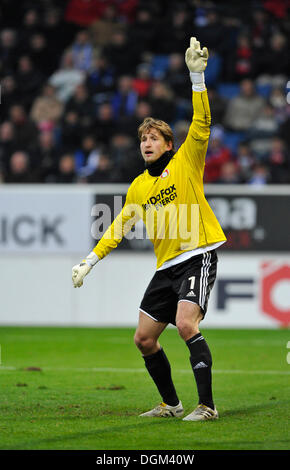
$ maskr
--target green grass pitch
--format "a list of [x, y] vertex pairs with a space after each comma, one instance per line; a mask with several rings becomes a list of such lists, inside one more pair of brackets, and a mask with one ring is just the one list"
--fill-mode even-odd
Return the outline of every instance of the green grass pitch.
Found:
[[[160, 399], [154, 385], [144, 367], [143, 360], [133, 342], [134, 328], [63, 328], [1, 327], [0, 331], [1, 353], [0, 380], [0, 449], [61, 450], [276, 450], [289, 450], [289, 388], [290, 366], [287, 362], [289, 330], [237, 330], [201, 329], [209, 344], [213, 355], [213, 376], [214, 398], [221, 418], [217, 421], [193, 423], [175, 419], [141, 418], [137, 415], [159, 403]], [[188, 350], [175, 329], [171, 327], [162, 334], [160, 341], [171, 363], [174, 382], [186, 413], [190, 413], [197, 403], [195, 383], [190, 367]]]

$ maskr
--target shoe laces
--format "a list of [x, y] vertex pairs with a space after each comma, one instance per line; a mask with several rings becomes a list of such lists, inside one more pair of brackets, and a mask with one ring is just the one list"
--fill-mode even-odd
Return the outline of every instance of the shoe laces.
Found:
[[161, 403], [155, 408], [158, 413], [159, 411], [161, 415], [165, 416], [172, 415], [172, 414], [166, 407], [168, 406], [163, 402]]
[[195, 410], [196, 414], [206, 416], [204, 417], [209, 417], [213, 416], [214, 413], [213, 412], [210, 408], [202, 404], [199, 404]]

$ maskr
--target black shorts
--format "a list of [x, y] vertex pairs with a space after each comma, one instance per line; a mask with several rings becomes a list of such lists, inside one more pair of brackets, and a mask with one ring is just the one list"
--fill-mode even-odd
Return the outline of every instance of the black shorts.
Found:
[[214, 249], [200, 255], [194, 256], [187, 260], [171, 267], [156, 272], [146, 290], [140, 306], [141, 311], [151, 317], [155, 321], [175, 324], [176, 315], [178, 302], [182, 300], [194, 303], [200, 306], [203, 317], [206, 314], [209, 296], [211, 290], [214, 284], [216, 277], [218, 257]]

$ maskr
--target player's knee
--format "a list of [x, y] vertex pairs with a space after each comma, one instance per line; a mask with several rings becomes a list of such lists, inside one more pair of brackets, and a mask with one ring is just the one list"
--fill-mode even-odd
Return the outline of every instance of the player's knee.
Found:
[[201, 310], [199, 306], [195, 304], [187, 302], [180, 302], [179, 304], [178, 311], [176, 317], [176, 325], [179, 334], [185, 341], [193, 336], [199, 332], [199, 323], [202, 318]]
[[185, 318], [179, 318], [181, 319], [177, 319], [176, 324], [177, 329], [180, 336], [185, 340], [186, 340], [193, 336], [199, 332], [198, 325], [197, 323], [192, 322]]
[[135, 345], [136, 345], [139, 350], [143, 353], [150, 353], [154, 348], [156, 344], [156, 341], [152, 338], [137, 332], [136, 331], [134, 338]]

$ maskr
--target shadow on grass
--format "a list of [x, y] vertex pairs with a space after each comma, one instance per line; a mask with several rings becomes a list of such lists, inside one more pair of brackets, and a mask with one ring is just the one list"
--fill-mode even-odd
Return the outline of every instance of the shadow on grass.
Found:
[[263, 412], [270, 411], [276, 407], [280, 407], [287, 404], [289, 405], [289, 402], [285, 400], [274, 400], [276, 401], [271, 401], [271, 403], [267, 403], [265, 402], [260, 404], [248, 406], [249, 407], [244, 407], [232, 409], [225, 410], [220, 413], [220, 416], [225, 418], [239, 416], [246, 416], [259, 413], [259, 412]]
[[[246, 425], [248, 417], [262, 412], [266, 413], [278, 406], [280, 407], [288, 401], [278, 401], [274, 403], [263, 403], [246, 407], [234, 409], [229, 409], [221, 412], [221, 419], [204, 423], [198, 423], [184, 422], [180, 419], [173, 420], [150, 418], [139, 418], [134, 412], [134, 416], [130, 416], [131, 412], [123, 413], [118, 413], [107, 410], [100, 415], [88, 416], [79, 415], [61, 416], [56, 417], [48, 416], [38, 418], [36, 425], [43, 425], [42, 420], [46, 421], [57, 422], [72, 420], [81, 419], [80, 424], [88, 426], [88, 419], [90, 427], [94, 426], [92, 419], [96, 422], [96, 429], [69, 433], [65, 429], [63, 434], [55, 435], [52, 437], [45, 437], [36, 439], [20, 440], [12, 446], [2, 446], [2, 450], [43, 449], [55, 449], [59, 448], [80, 450], [85, 447], [81, 444], [85, 440], [91, 443], [86, 442], [86, 450], [91, 445], [93, 449], [103, 450], [114, 449], [114, 447], [108, 447], [108, 440], [105, 444], [104, 439], [110, 438], [110, 445], [114, 445], [115, 435], [133, 437], [135, 430], [137, 433], [141, 431], [145, 435], [151, 431], [156, 430], [164, 436], [169, 425], [172, 434], [181, 432], [181, 425], [184, 431], [190, 428], [190, 439], [195, 450], [209, 448], [212, 450], [219, 449], [227, 450], [233, 449], [254, 450], [271, 448], [269, 449], [285, 449], [289, 448], [289, 440], [261, 440], [250, 441], [238, 439], [233, 439], [233, 435], [229, 436], [223, 436], [228, 438], [219, 441], [203, 440], [195, 440], [201, 437], [200, 432], [203, 426], [216, 426], [216, 429], [220, 431], [224, 426], [228, 427], [228, 418], [243, 417]], [[114, 425], [109, 418], [114, 416], [120, 418], [120, 416], [131, 421], [123, 424]], [[128, 438], [125, 449], [131, 450], [135, 449], [134, 445]], [[97, 429], [98, 421], [102, 416], [108, 419], [102, 422], [102, 428]], [[54, 431], [61, 433], [61, 429], [58, 429]], [[53, 432], [50, 427], [49, 432]]]
[[[148, 428], [148, 434], [153, 426], [160, 426], [168, 424], [168, 420], [159, 420], [153, 423], [154, 418], [150, 419], [146, 418], [144, 422], [143, 418], [135, 417], [138, 419], [138, 423], [126, 425], [112, 426], [109, 425], [105, 428], [98, 429], [91, 431], [72, 433], [60, 436], [56, 436], [52, 438], [34, 439], [30, 439], [29, 441], [23, 442], [13, 446], [1, 446], [2, 450], [20, 450], [29, 448], [30, 450], [37, 449], [54, 449], [53, 444], [60, 443], [64, 443], [70, 441], [87, 438], [101, 438], [106, 435], [112, 436], [115, 432], [123, 436], [128, 435], [134, 431], [141, 428]], [[172, 420], [171, 424], [175, 425], [181, 422], [181, 420]], [[83, 447], [79, 446], [75, 449], [80, 449]], [[64, 446], [63, 449], [67, 449]], [[102, 448], [98, 449], [102, 451]]]

